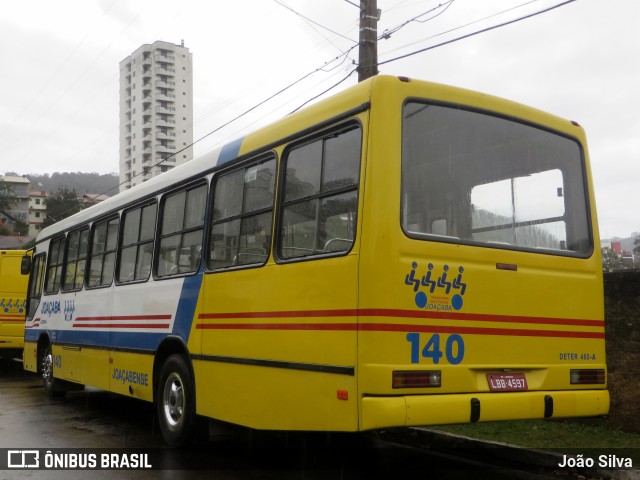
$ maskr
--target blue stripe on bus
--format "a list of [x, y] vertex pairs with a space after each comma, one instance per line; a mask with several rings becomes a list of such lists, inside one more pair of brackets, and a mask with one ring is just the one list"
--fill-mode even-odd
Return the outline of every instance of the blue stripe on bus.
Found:
[[151, 352], [155, 351], [162, 340], [167, 336], [167, 332], [152, 333], [146, 332], [142, 333], [138, 332], [116, 332], [105, 330], [101, 331], [63, 330], [48, 330], [52, 343], [57, 344], [64, 344], [77, 345], [88, 348], [101, 348], [147, 350]]
[[173, 329], [173, 334], [183, 338], [186, 345], [189, 340], [189, 336], [194, 318], [197, 303], [203, 278], [203, 274], [201, 270], [197, 275], [185, 278], [179, 300], [175, 317]]
[[235, 140], [224, 145], [221, 150], [217, 161], [217, 165], [221, 165], [230, 161], [238, 157], [238, 156], [243, 139], [243, 137]]

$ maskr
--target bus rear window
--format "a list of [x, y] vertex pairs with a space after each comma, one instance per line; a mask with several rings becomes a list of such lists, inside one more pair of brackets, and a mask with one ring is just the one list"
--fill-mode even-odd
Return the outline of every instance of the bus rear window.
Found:
[[402, 228], [410, 237], [449, 242], [476, 244], [501, 248], [545, 251], [558, 254], [587, 256], [592, 252], [582, 151], [578, 143], [572, 139], [538, 128], [511, 120], [473, 111], [412, 101], [405, 104], [403, 115], [402, 176]]

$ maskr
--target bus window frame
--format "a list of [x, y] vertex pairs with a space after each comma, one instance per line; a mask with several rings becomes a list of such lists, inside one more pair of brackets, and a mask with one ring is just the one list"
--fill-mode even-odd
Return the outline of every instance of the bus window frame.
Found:
[[416, 103], [428, 106], [434, 106], [483, 115], [515, 123], [561, 137], [573, 142], [577, 145], [579, 151], [580, 169], [580, 178], [582, 182], [585, 219], [585, 227], [589, 243], [587, 251], [583, 253], [573, 250], [564, 250], [548, 248], [540, 248], [469, 240], [450, 236], [419, 232], [413, 232], [406, 229], [403, 220], [403, 190], [402, 179], [400, 193], [401, 197], [399, 214], [398, 219], [401, 230], [406, 237], [415, 240], [428, 241], [483, 248], [549, 255], [570, 258], [589, 259], [594, 255], [595, 251], [593, 232], [592, 203], [590, 199], [590, 184], [588, 180], [585, 153], [585, 149], [580, 139], [565, 132], [559, 131], [546, 125], [537, 123], [518, 117], [491, 110], [471, 106], [419, 97], [408, 97], [403, 100], [401, 111], [401, 118], [402, 122], [401, 135], [400, 173], [402, 178], [402, 169], [404, 150], [404, 111], [408, 103]]
[[[276, 211], [278, 199], [279, 183], [279, 170], [281, 163], [281, 159], [275, 150], [268, 150], [233, 163], [220, 170], [214, 172], [211, 179], [208, 203], [208, 209], [205, 230], [203, 263], [206, 273], [222, 273], [230, 271], [260, 268], [266, 265], [272, 257], [274, 246], [275, 227], [277, 219]], [[209, 259], [211, 255], [211, 242], [212, 230], [214, 225], [215, 197], [219, 179], [224, 176], [229, 175], [241, 170], [246, 171], [252, 167], [269, 162], [274, 161], [274, 191], [271, 206], [256, 210], [249, 213], [242, 212], [238, 215], [231, 216], [215, 223], [218, 224], [244, 218], [248, 216], [253, 216], [271, 212], [270, 242], [266, 257], [263, 262], [256, 262], [213, 268], [209, 267]]]
[[[158, 207], [156, 214], [156, 219], [152, 265], [151, 271], [154, 280], [163, 280], [181, 277], [186, 277], [195, 275], [202, 270], [204, 246], [206, 235], [208, 216], [208, 212], [210, 208], [209, 201], [211, 193], [211, 185], [205, 175], [204, 177], [182, 184], [175, 188], [163, 193], [160, 199], [157, 203]], [[160, 250], [162, 238], [185, 234], [197, 230], [197, 228], [184, 229], [184, 215], [183, 218], [183, 229], [164, 236], [162, 232], [163, 224], [163, 216], [167, 199], [172, 196], [202, 187], [203, 185], [206, 189], [205, 196], [205, 208], [203, 222], [201, 226], [202, 232], [200, 243], [201, 253], [197, 268], [193, 271], [163, 275], [158, 275], [158, 264], [160, 261]], [[132, 282], [124, 282], [128, 284]]]
[[[116, 277], [116, 270], [118, 263], [119, 233], [120, 235], [121, 215], [110, 215], [105, 217], [100, 218], [93, 221], [90, 228], [86, 273], [85, 278], [85, 290], [91, 290], [103, 288], [107, 288], [114, 284]], [[108, 232], [109, 222], [118, 219], [116, 235], [116, 243], [114, 251], [113, 249], [114, 257], [113, 273], [111, 280], [108, 284], [90, 285], [88, 279], [90, 276], [92, 263], [94, 256], [93, 244], [94, 240], [95, 232], [97, 225], [105, 222], [107, 230], [106, 233], [108, 242]], [[104, 269], [104, 257], [109, 251], [106, 250], [100, 254], [103, 258], [102, 264]]]
[[64, 250], [64, 261], [62, 275], [62, 280], [60, 286], [60, 293], [68, 293], [81, 291], [84, 287], [86, 282], [87, 267], [91, 244], [88, 242], [84, 257], [85, 265], [85, 269], [82, 278], [82, 282], [79, 287], [75, 287], [76, 274], [74, 274], [73, 288], [65, 288], [67, 272], [69, 265], [69, 244], [71, 235], [78, 233], [78, 255], [74, 260], [77, 268], [78, 262], [83, 258], [79, 256], [81, 251], [82, 235], [83, 231], [87, 231], [87, 241], [91, 234], [91, 230], [89, 224], [84, 224], [77, 228], [67, 231]]
[[[153, 196], [138, 203], [134, 204], [121, 211], [118, 235], [118, 240], [116, 254], [116, 264], [114, 270], [114, 282], [116, 286], [144, 283], [148, 281], [152, 278], [153, 264], [154, 260], [157, 236], [159, 207], [157, 196]], [[123, 242], [125, 230], [124, 225], [127, 214], [139, 208], [142, 215], [142, 209], [155, 204], [156, 207], [155, 218], [153, 223], [154, 227], [154, 233], [152, 239], [152, 256], [149, 274], [145, 278], [122, 281], [119, 280], [123, 246]], [[136, 244], [136, 249], [142, 243], [139, 238], [140, 232], [138, 230], [138, 239], [135, 244], [127, 245], [129, 247]], [[142, 226], [142, 216], [140, 219], [139, 228]], [[134, 273], [135, 275], [135, 266]], [[137, 255], [136, 260], [137, 263]]]
[[[366, 134], [363, 122], [358, 117], [351, 117], [339, 123], [313, 132], [286, 145], [282, 152], [278, 177], [276, 216], [272, 251], [277, 264], [285, 264], [348, 256], [358, 241], [358, 225], [360, 221], [360, 204], [363, 174], [362, 169], [363, 165], [364, 145]], [[284, 199], [286, 187], [285, 183], [288, 158], [291, 151], [311, 144], [319, 140], [324, 141], [330, 137], [345, 133], [351, 130], [358, 130], [360, 134], [358, 169], [358, 178], [356, 183], [351, 186], [334, 190], [329, 193], [319, 192], [307, 198], [307, 202], [310, 197], [321, 199], [356, 191], [356, 219], [354, 225], [354, 233], [350, 247], [346, 250], [331, 252], [314, 253], [309, 255], [286, 258], [281, 253], [283, 236], [281, 232], [283, 224], [284, 208], [292, 203], [290, 202], [285, 205]], [[294, 203], [302, 203], [299, 198]], [[324, 152], [322, 160], [324, 161]]]
[[[48, 249], [46, 253], [46, 258], [44, 279], [43, 288], [43, 295], [48, 296], [57, 295], [61, 291], [63, 270], [64, 270], [64, 260], [66, 240], [66, 231], [61, 234], [51, 238], [49, 242]], [[51, 291], [47, 291], [47, 287], [49, 280], [49, 271], [51, 266], [50, 263], [52, 256], [51, 254], [53, 246], [58, 241], [62, 241], [62, 258], [55, 261], [60, 262], [55, 264], [56, 267], [60, 265], [60, 281], [58, 285], [58, 288]]]

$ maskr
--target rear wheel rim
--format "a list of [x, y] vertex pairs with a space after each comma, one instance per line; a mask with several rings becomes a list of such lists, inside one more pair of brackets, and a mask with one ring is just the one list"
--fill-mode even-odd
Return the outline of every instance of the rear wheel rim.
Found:
[[46, 383], [51, 382], [53, 375], [53, 366], [52, 353], [50, 347], [45, 352], [42, 362], [42, 377]]
[[184, 420], [185, 406], [186, 399], [184, 393], [184, 386], [181, 378], [177, 373], [173, 372], [167, 378], [164, 386], [162, 400], [162, 410], [166, 424], [171, 430], [175, 430], [179, 428]]

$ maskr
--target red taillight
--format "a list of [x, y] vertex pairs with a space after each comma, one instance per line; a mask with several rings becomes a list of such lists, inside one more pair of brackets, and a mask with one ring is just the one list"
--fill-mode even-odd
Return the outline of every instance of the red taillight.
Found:
[[570, 372], [570, 384], [605, 384], [606, 377], [604, 369], [572, 369]]
[[392, 388], [396, 389], [401, 388], [420, 388], [441, 387], [441, 371], [436, 371], [432, 370], [426, 371], [418, 371], [413, 370], [409, 371], [393, 371], [392, 380]]

